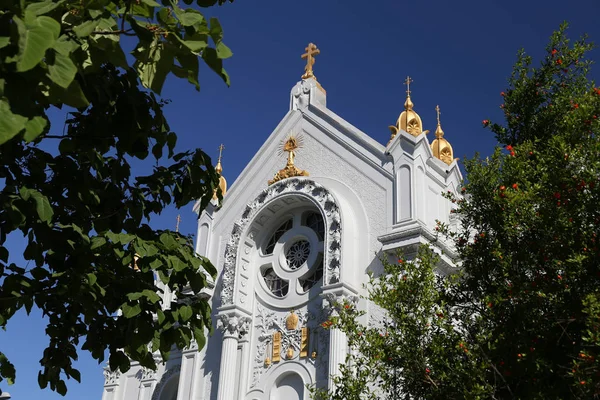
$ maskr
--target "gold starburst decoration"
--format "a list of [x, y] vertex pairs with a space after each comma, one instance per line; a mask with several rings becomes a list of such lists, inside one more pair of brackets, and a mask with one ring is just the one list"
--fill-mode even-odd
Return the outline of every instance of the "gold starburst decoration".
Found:
[[285, 167], [277, 172], [272, 180], [268, 180], [268, 184], [270, 185], [283, 179], [298, 176], [309, 176], [308, 172], [304, 170], [301, 170], [294, 165], [296, 153], [296, 151], [304, 146], [304, 140], [303, 136], [290, 133], [287, 138], [282, 140], [278, 152], [279, 156], [286, 152], [288, 153], [287, 162]]

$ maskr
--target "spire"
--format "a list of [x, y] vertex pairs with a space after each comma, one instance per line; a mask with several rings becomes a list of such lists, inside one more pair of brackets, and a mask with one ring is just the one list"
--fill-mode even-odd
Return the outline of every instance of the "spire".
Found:
[[303, 137], [299, 135], [290, 134], [287, 138], [281, 142], [281, 146], [279, 152], [280, 154], [287, 152], [288, 154], [286, 166], [277, 172], [272, 180], [268, 180], [268, 184], [270, 185], [284, 179], [297, 176], [308, 176], [309, 174], [306, 170], [301, 170], [295, 166], [295, 151], [303, 147]]
[[414, 105], [411, 99], [411, 95], [410, 84], [414, 81], [408, 75], [404, 83], [407, 87], [406, 94], [406, 100], [404, 104], [404, 110], [400, 115], [395, 125], [389, 126], [391, 134], [390, 141], [389, 139], [388, 146], [400, 130], [402, 130], [416, 137], [423, 133], [428, 133], [428, 131], [423, 131], [421, 118], [413, 109]]
[[[227, 184], [226, 180], [222, 175], [222, 173], [223, 169], [221, 159], [222, 161], [222, 152], [225, 148], [225, 147], [222, 143], [219, 147], [219, 155], [217, 164], [215, 168], [215, 170], [219, 176], [219, 187], [221, 191], [222, 196], [225, 196], [227, 189]], [[218, 199], [217, 194], [217, 189], [215, 189], [213, 193], [213, 199], [216, 200]]]
[[441, 112], [438, 104], [435, 109], [437, 114], [437, 127], [435, 132], [436, 138], [430, 145], [433, 155], [445, 163], [449, 165], [454, 161], [453, 155], [453, 151], [452, 147], [448, 141], [443, 138], [444, 133], [441, 127], [440, 116]]

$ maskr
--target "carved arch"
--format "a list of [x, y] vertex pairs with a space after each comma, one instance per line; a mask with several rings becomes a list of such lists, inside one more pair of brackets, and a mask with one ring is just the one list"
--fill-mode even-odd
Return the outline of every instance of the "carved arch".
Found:
[[181, 365], [177, 364], [165, 372], [156, 386], [151, 400], [160, 400], [162, 392], [166, 385], [173, 379], [179, 380], [179, 374], [181, 369]]
[[258, 195], [254, 201], [247, 205], [240, 219], [234, 223], [229, 241], [226, 246], [225, 252], [221, 296], [222, 306], [232, 305], [234, 301], [234, 296], [237, 266], [241, 240], [247, 232], [250, 223], [268, 203], [281, 196], [292, 193], [310, 198], [322, 211], [325, 223], [326, 233], [324, 240], [324, 263], [325, 267], [324, 274], [324, 285], [335, 283], [339, 281], [340, 274], [339, 270], [341, 263], [341, 234], [342, 226], [341, 221], [340, 208], [331, 192], [321, 185], [310, 179], [304, 178], [289, 178], [271, 185]]

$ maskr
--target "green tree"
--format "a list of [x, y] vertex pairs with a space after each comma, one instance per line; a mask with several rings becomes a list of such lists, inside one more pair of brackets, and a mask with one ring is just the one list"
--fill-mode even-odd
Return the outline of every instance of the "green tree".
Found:
[[[80, 381], [80, 374], [72, 365], [79, 346], [101, 362], [108, 350], [110, 369], [128, 370], [131, 359], [146, 367], [157, 368], [151, 353], [159, 351], [165, 360], [174, 345], [182, 349], [195, 339], [201, 349], [211, 323], [209, 303], [197, 295], [207, 284], [207, 278], [216, 272], [208, 259], [195, 255], [190, 236], [150, 228], [150, 218], [172, 204], [179, 208], [199, 198], [201, 210], [207, 205], [219, 182], [209, 157], [199, 149], [175, 153], [177, 135], [171, 131], [162, 111], [165, 101], [158, 97], [167, 75], [183, 78], [199, 89], [199, 59], [230, 84], [222, 62], [233, 54], [223, 42], [223, 32], [217, 19], [206, 20], [197, 8], [181, 6], [177, 1], [131, 0], [0, 0], [0, 240], [0, 326], [4, 328], [17, 310], [38, 307], [48, 319], [49, 344], [40, 361], [39, 385], [65, 394], [67, 377]], [[22, 234], [26, 242], [25, 265], [16, 265], [6, 245], [7, 236]], [[179, 299], [163, 311], [155, 276]], [[0, 379], [15, 380], [15, 368], [0, 351]], [[62, 108], [68, 119], [51, 130], [49, 113]], [[144, 175], [131, 174], [132, 163], [147, 160], [153, 162]], [[227, 0], [196, 0], [198, 7], [221, 5]]]
[[[501, 93], [504, 123], [483, 122], [496, 136], [501, 146], [487, 159], [474, 158], [464, 163], [468, 179], [460, 196], [446, 195], [454, 204], [462, 225], [456, 233], [443, 224], [437, 226], [443, 238], [455, 244], [461, 271], [435, 280], [430, 269], [436, 264], [420, 255], [415, 262], [385, 263], [387, 275], [370, 283], [370, 299], [386, 309], [393, 327], [389, 336], [377, 338], [375, 328], [357, 327], [351, 318], [352, 310], [343, 310], [341, 317], [332, 324], [352, 336], [358, 331], [370, 332], [369, 340], [350, 344], [361, 354], [380, 354], [379, 358], [350, 355], [350, 365], [366, 365], [375, 373], [367, 379], [354, 368], [346, 367], [336, 382], [354, 389], [339, 388], [323, 397], [352, 399], [369, 398], [369, 386], [382, 387], [389, 398], [503, 398], [530, 399], [599, 398], [600, 394], [600, 240], [600, 139], [600, 91], [588, 77], [591, 63], [586, 57], [592, 46], [585, 37], [575, 42], [568, 41], [565, 23], [552, 37], [539, 67], [532, 67], [532, 58], [521, 50], [505, 91]], [[395, 379], [401, 382], [401, 390], [396, 392], [388, 388]], [[398, 363], [390, 376], [390, 362]], [[381, 360], [387, 350], [392, 360]]]

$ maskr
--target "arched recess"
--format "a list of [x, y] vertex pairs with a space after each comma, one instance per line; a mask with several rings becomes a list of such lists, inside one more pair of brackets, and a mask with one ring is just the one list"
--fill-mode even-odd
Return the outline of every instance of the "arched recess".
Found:
[[151, 400], [176, 400], [177, 398], [179, 382], [179, 377], [181, 366], [178, 364], [167, 370], [162, 376], [160, 380], [156, 386]]
[[[279, 398], [272, 396], [279, 394], [278, 389], [287, 386], [292, 390], [297, 388], [298, 381], [302, 382], [302, 391], [295, 390], [301, 394], [300, 400], [309, 400], [309, 394], [306, 385], [310, 386], [315, 383], [314, 374], [306, 366], [299, 362], [292, 361], [292, 362], [283, 363], [268, 372], [262, 381], [262, 385], [249, 392], [245, 398], [248, 400], [252, 399], [279, 400]], [[282, 400], [297, 400], [293, 398], [285, 398]]]
[[[360, 283], [357, 277], [357, 271], [365, 268], [369, 261], [369, 226], [366, 212], [357, 195], [342, 182], [328, 178], [289, 178], [271, 185], [258, 195], [245, 209], [240, 219], [234, 223], [230, 238], [226, 246], [222, 279], [221, 300], [222, 308], [236, 304], [248, 308], [244, 301], [244, 292], [249, 293], [249, 290], [244, 290], [244, 281], [250, 274], [247, 255], [251, 254], [256, 234], [252, 228], [262, 210], [275, 202], [291, 195], [309, 200], [321, 213], [325, 222], [324, 255], [324, 269], [323, 286], [333, 285], [339, 282], [355, 286]], [[342, 242], [344, 247], [342, 252]]]

